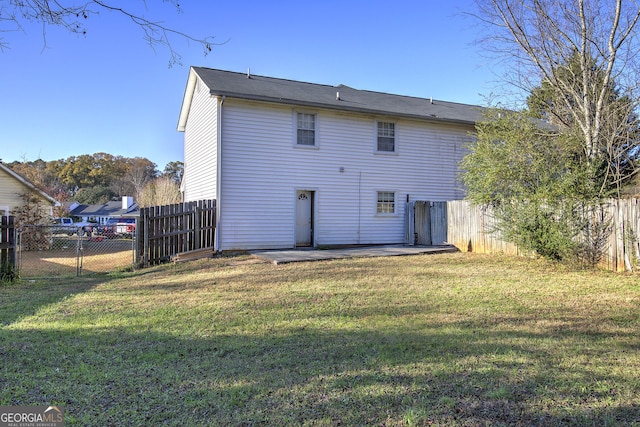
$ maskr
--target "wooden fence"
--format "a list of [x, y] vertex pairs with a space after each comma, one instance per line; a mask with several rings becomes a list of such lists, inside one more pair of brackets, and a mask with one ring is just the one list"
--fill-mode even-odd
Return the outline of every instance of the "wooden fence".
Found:
[[[502, 240], [499, 232], [495, 232], [495, 220], [490, 209], [473, 205], [467, 201], [452, 201], [447, 203], [447, 241], [462, 251], [471, 251], [481, 253], [501, 253], [523, 255], [522, 250], [515, 245]], [[608, 240], [607, 249], [601, 266], [612, 271], [634, 271], [640, 268], [640, 199], [611, 199], [602, 205], [599, 209], [603, 217], [611, 220], [611, 234]]]
[[0, 265], [9, 264], [14, 270], [16, 266], [16, 233], [13, 216], [0, 216]]
[[413, 218], [411, 233], [408, 243], [420, 245], [439, 245], [444, 244], [447, 240], [447, 202], [416, 201], [412, 203], [408, 203], [407, 210]]
[[196, 202], [190, 202], [171, 205], [141, 208], [137, 228], [138, 247], [137, 256], [137, 265], [144, 267], [168, 261], [177, 255], [197, 252], [213, 254], [215, 233], [216, 215], [216, 200], [204, 200]]

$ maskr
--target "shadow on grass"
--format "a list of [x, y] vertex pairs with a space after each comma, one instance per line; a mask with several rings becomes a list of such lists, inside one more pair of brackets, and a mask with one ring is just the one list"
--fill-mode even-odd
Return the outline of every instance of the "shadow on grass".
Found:
[[202, 336], [195, 340], [147, 330], [145, 325], [130, 325], [125, 329], [53, 329], [30, 331], [0, 330], [0, 355], [4, 358], [0, 383], [0, 405], [60, 404], [66, 406], [68, 425], [347, 425], [519, 425], [534, 426], [631, 425], [638, 420], [640, 383], [615, 372], [593, 371], [588, 363], [567, 365], [555, 348], [549, 348], [548, 336], [516, 332], [481, 332], [465, 323], [435, 325], [424, 333], [322, 330], [302, 327], [288, 330], [274, 330], [268, 335], [243, 334]]
[[[433, 306], [426, 296], [421, 304], [413, 298], [378, 299], [366, 296], [377, 290], [353, 285], [349, 301], [343, 303], [339, 285], [324, 292], [308, 292], [305, 287], [286, 288], [300, 280], [298, 269], [289, 269], [283, 279], [279, 269], [233, 270], [220, 275], [189, 277], [190, 271], [168, 266], [157, 279], [139, 280], [141, 275], [153, 274], [153, 270], [135, 273], [131, 279], [92, 293], [88, 301], [62, 305], [68, 311], [21, 324], [15, 322], [49, 305], [87, 290], [109, 278], [37, 285], [17, 308], [0, 299], [0, 405], [64, 404], [67, 425], [229, 425], [233, 426], [364, 425], [509, 425], [536, 426], [637, 425], [640, 411], [639, 346], [634, 305], [596, 317], [607, 325], [592, 324], [570, 310], [526, 310], [518, 300], [507, 311], [469, 303], [459, 311], [440, 297], [440, 306]], [[362, 275], [357, 285], [379, 279], [368, 269], [351, 269], [332, 273], [335, 283], [347, 283]], [[260, 283], [278, 282], [278, 295], [259, 292]], [[304, 274], [311, 277], [323, 274], [327, 266], [313, 263]], [[359, 291], [368, 304], [358, 305]]]
[[0, 326], [6, 326], [18, 321], [22, 318], [36, 314], [40, 309], [63, 300], [74, 295], [88, 291], [100, 284], [112, 279], [104, 275], [99, 277], [85, 278], [61, 278], [23, 279], [16, 283], [12, 284], [0, 285]]

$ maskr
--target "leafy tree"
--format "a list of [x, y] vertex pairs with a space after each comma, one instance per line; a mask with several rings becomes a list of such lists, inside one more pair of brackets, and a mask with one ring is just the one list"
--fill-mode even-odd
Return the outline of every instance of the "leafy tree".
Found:
[[[124, 19], [131, 22], [139, 27], [145, 41], [153, 47], [162, 46], [169, 51], [169, 65], [181, 64], [181, 56], [173, 47], [172, 40], [177, 37], [195, 43], [201, 47], [205, 55], [209, 53], [214, 45], [212, 36], [197, 38], [186, 33], [169, 27], [158, 21], [154, 21], [132, 11], [135, 6], [130, 4], [126, 7], [121, 7], [112, 1], [102, 0], [77, 1], [71, 0], [8, 0], [0, 3], [0, 32], [21, 30], [24, 23], [35, 23], [42, 26], [42, 34], [43, 40], [46, 46], [46, 32], [49, 27], [61, 27], [72, 33], [84, 35], [88, 32], [91, 18], [98, 17], [101, 12], [110, 12], [118, 14]], [[179, 14], [182, 8], [177, 0], [163, 0], [163, 3], [170, 3]], [[9, 48], [8, 44], [0, 38], [0, 51]], [[147, 2], [142, 2], [146, 8]]]
[[179, 185], [181, 183], [184, 170], [184, 163], [179, 161], [173, 161], [166, 164], [163, 172], [163, 176], [167, 176], [173, 180], [173, 181]]
[[75, 194], [80, 188], [87, 187], [92, 187], [96, 185], [95, 180], [90, 176], [93, 164], [92, 157], [89, 155], [82, 155], [78, 156], [73, 156], [68, 158], [60, 172], [60, 178], [63, 184], [67, 186], [72, 194]]
[[96, 186], [105, 187], [109, 187], [115, 177], [124, 175], [126, 172], [126, 166], [125, 162], [120, 161], [121, 156], [115, 156], [102, 152], [92, 154], [92, 168], [88, 175], [93, 179]]
[[60, 191], [62, 187], [56, 172], [49, 167], [49, 163], [41, 159], [33, 161], [24, 160], [23, 162], [13, 162], [8, 165], [15, 171], [26, 178], [32, 183], [52, 196]]
[[[635, 2], [586, 0], [565, 1], [547, 0], [477, 0], [480, 18], [488, 30], [485, 46], [506, 64], [511, 64], [513, 72], [504, 79], [527, 95], [530, 112], [520, 113], [494, 112], [478, 128], [478, 139], [463, 162], [463, 179], [473, 200], [492, 205], [499, 220], [499, 227], [508, 239], [552, 259], [583, 258], [594, 264], [602, 254], [610, 221], [596, 210], [603, 197], [619, 193], [622, 187], [635, 173], [638, 151], [639, 122], [636, 113], [639, 83], [637, 70], [640, 65], [640, 40], [636, 32], [640, 11]], [[534, 124], [531, 116], [546, 120], [547, 125]]]
[[575, 174], [583, 168], [574, 163], [575, 154], [580, 148], [575, 140], [562, 137], [559, 133], [548, 127], [540, 126], [540, 122], [535, 121], [527, 111], [518, 112], [496, 108], [486, 110], [484, 118], [476, 126], [476, 140], [469, 145], [469, 154], [462, 159], [461, 167], [464, 171], [462, 178], [467, 190], [468, 198], [479, 204], [497, 205], [504, 201], [522, 198], [535, 193], [549, 199], [562, 198], [570, 189], [580, 187], [583, 173]]
[[586, 179], [589, 170], [580, 162], [576, 162], [576, 155], [581, 149], [579, 142], [569, 135], [561, 134], [533, 120], [528, 112], [516, 112], [499, 109], [489, 109], [484, 120], [477, 124], [477, 138], [469, 147], [469, 153], [463, 158], [461, 179], [467, 189], [468, 198], [479, 204], [491, 206], [498, 221], [497, 229], [505, 239], [553, 260], [567, 259], [576, 255], [579, 248], [576, 238], [584, 227], [582, 212], [585, 205], [582, 198], [566, 197], [573, 194], [588, 195], [590, 191]]
[[[100, 152], [92, 154], [84, 154], [47, 162], [40, 160], [32, 162], [28, 161], [9, 163], [10, 167], [25, 176], [59, 201], [64, 201], [74, 199], [80, 202], [89, 204], [102, 203], [114, 198], [127, 195], [137, 197], [144, 187], [158, 176], [158, 171], [155, 164], [148, 159], [141, 157], [131, 158]], [[176, 161], [167, 164], [162, 175], [168, 177], [179, 185], [182, 173], [183, 166], [182, 162]]]
[[84, 204], [103, 204], [108, 202], [117, 196], [111, 188], [102, 186], [95, 186], [97, 187], [84, 188], [79, 190], [76, 194], [74, 198], [77, 202]]

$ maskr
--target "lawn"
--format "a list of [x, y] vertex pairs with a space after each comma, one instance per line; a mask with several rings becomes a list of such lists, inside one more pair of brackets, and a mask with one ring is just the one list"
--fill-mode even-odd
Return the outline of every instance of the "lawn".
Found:
[[86, 278], [27, 282], [0, 287], [0, 405], [64, 405], [66, 426], [194, 425], [269, 426], [414, 426], [425, 425], [462, 426], [494, 425], [583, 426], [640, 425], [640, 283], [638, 276], [586, 271], [574, 272], [538, 260], [456, 253], [449, 254], [325, 261], [274, 266], [243, 255], [162, 266], [136, 272]]

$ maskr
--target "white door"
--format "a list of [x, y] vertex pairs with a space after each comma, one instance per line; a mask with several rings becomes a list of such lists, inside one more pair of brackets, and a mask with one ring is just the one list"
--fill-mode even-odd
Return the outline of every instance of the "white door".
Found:
[[311, 246], [313, 241], [312, 226], [313, 200], [313, 191], [297, 191], [296, 196], [296, 246]]

